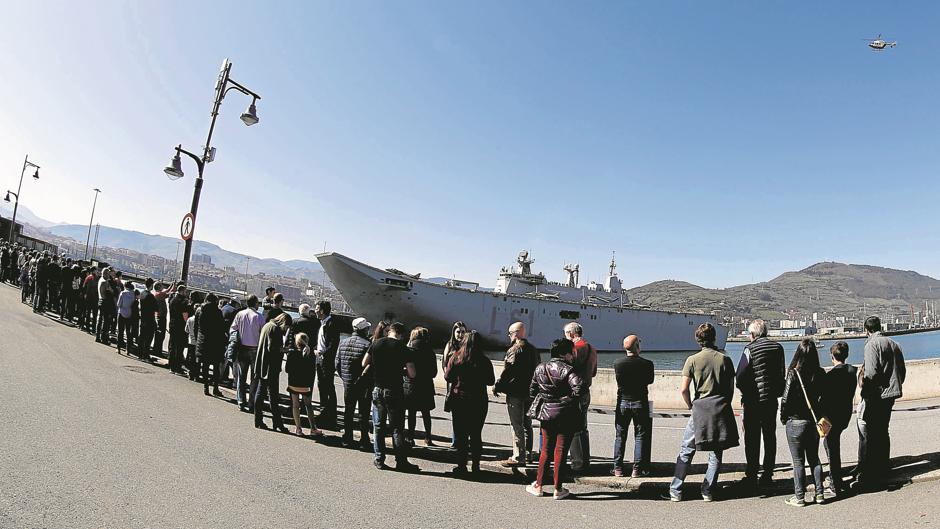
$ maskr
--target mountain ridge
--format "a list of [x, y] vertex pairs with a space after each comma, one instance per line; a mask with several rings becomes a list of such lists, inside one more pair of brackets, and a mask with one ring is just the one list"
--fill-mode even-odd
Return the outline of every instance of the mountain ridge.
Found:
[[901, 270], [884, 267], [823, 261], [797, 271], [784, 272], [769, 281], [720, 289], [708, 289], [689, 283], [672, 280], [658, 281], [627, 290], [632, 301], [646, 305], [676, 310], [718, 310], [735, 314], [766, 317], [772, 319], [787, 318], [792, 314], [810, 314], [814, 312], [841, 315], [861, 314], [865, 312], [888, 314], [908, 313], [923, 308], [924, 302], [940, 300], [940, 280], [909, 270]]
[[[261, 258], [227, 250], [211, 242], [196, 239], [193, 244], [193, 255], [208, 255], [212, 260], [212, 264], [220, 269], [229, 266], [243, 272], [247, 262], [251, 273], [262, 272], [266, 274], [318, 280], [322, 278], [323, 270], [319, 263], [298, 259], [284, 261], [273, 258]], [[98, 234], [98, 245], [116, 248], [122, 248], [159, 256], [170, 260], [178, 258], [180, 239], [102, 225]], [[68, 224], [59, 224], [42, 229], [54, 235], [83, 242], [87, 233], [87, 226]]]

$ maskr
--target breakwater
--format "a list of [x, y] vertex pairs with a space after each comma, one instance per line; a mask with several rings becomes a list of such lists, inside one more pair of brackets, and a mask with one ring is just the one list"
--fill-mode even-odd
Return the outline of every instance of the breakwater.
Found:
[[[907, 375], [903, 388], [904, 394], [901, 401], [940, 397], [940, 358], [921, 360], [906, 361]], [[678, 390], [683, 376], [678, 370], [656, 370], [654, 383], [649, 388], [650, 399], [654, 404], [654, 408], [667, 410], [686, 409]], [[592, 406], [612, 407], [616, 406], [617, 386], [613, 368], [599, 368], [591, 387]], [[440, 370], [434, 384], [440, 393], [446, 389], [443, 374]], [[504, 368], [502, 361], [493, 361], [497, 379]], [[740, 409], [740, 393], [736, 391], [734, 407]]]

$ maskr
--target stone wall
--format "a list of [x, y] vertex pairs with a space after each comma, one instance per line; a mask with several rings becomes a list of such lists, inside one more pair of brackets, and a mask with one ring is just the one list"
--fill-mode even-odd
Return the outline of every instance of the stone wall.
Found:
[[[910, 361], [906, 363], [907, 373], [903, 388], [904, 394], [902, 401], [940, 397], [940, 359]], [[654, 383], [649, 388], [650, 398], [653, 402], [654, 409], [663, 410], [680, 410], [686, 408], [678, 392], [682, 377], [679, 371], [665, 371], [656, 371]], [[615, 406], [617, 387], [613, 369], [609, 368], [600, 368], [592, 384], [592, 405], [610, 407]], [[443, 392], [445, 387], [443, 371], [439, 370], [435, 383], [439, 392]], [[493, 361], [497, 379], [503, 368], [502, 362]], [[740, 395], [736, 390], [734, 407], [740, 408]]]

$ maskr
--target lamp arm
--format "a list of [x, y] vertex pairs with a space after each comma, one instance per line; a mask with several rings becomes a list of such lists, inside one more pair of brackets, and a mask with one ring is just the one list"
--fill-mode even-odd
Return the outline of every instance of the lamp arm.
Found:
[[201, 175], [202, 170], [204, 165], [204, 161], [200, 157], [193, 153], [185, 149], [180, 146], [177, 147], [177, 152], [184, 154], [188, 156], [194, 160], [197, 165]]
[[254, 92], [248, 89], [239, 83], [230, 78], [227, 81], [233, 85], [226, 88], [223, 93], [223, 98], [226, 93], [230, 90], [234, 89], [239, 91], [244, 94], [252, 97], [257, 100], [261, 100], [261, 96]]

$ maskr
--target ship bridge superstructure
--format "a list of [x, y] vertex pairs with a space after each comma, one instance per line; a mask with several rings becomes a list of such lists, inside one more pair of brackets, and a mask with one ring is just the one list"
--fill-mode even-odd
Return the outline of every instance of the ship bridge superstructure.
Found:
[[498, 276], [494, 292], [507, 295], [526, 296], [572, 302], [617, 306], [629, 305], [628, 295], [623, 291], [621, 282], [617, 274], [615, 257], [613, 257], [609, 266], [607, 276], [602, 284], [592, 281], [585, 285], [579, 285], [580, 264], [566, 264], [563, 269], [567, 274], [567, 282], [563, 283], [548, 281], [543, 273], [534, 273], [531, 268], [535, 261], [531, 259], [528, 251], [524, 250], [519, 253], [515, 266], [502, 268]]

